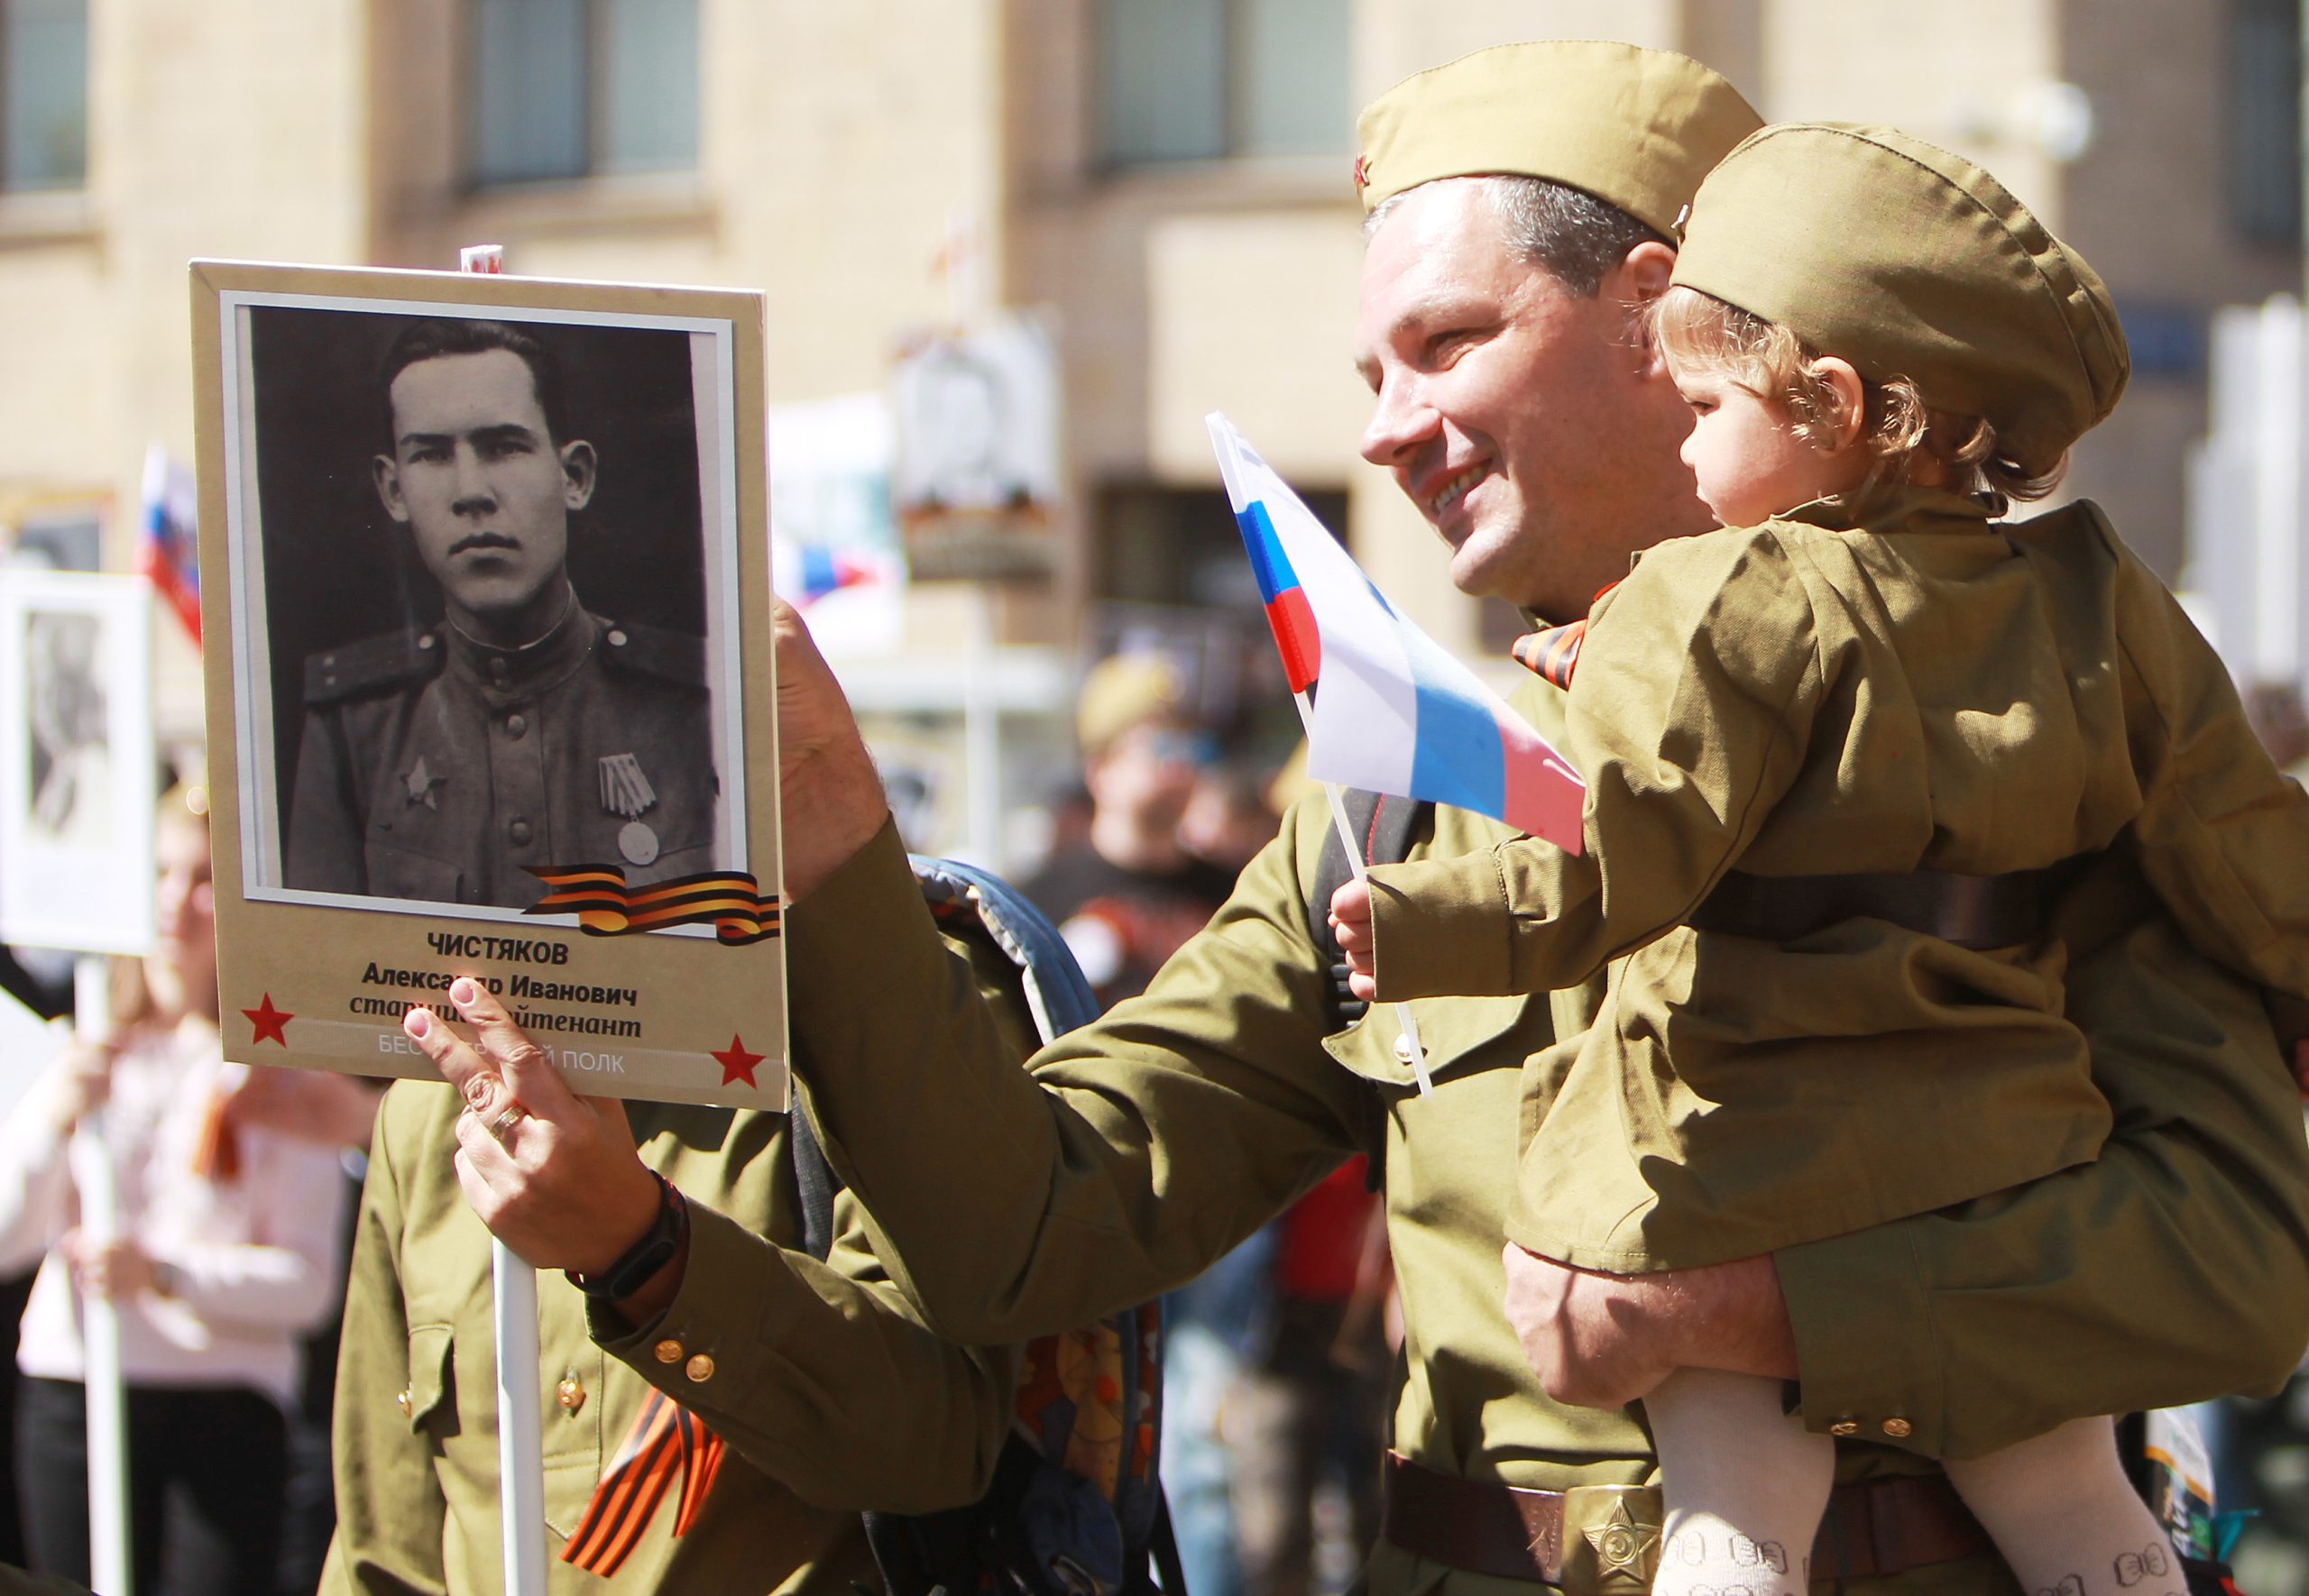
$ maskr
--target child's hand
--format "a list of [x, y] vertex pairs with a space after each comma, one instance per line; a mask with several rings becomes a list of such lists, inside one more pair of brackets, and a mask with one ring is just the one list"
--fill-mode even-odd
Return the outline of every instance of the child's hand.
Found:
[[1366, 882], [1351, 880], [1339, 887], [1330, 902], [1329, 922], [1345, 955], [1350, 973], [1349, 988], [1356, 996], [1368, 1003], [1376, 998], [1375, 963], [1370, 892]]

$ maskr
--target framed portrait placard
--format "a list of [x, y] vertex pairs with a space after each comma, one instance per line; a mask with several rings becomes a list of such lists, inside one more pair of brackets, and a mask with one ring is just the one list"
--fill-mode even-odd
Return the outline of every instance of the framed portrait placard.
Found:
[[596, 1095], [778, 1109], [787, 1098], [759, 296], [736, 292], [471, 275], [198, 261], [192, 265], [203, 593], [219, 964], [228, 1059], [428, 1078], [434, 1071], [400, 1029], [411, 1005], [455, 1020], [446, 991], [459, 975], [487, 983], [575, 1089]]
[[9, 942], [94, 952], [149, 952], [154, 937], [154, 770], [151, 650], [151, 588], [140, 579], [22, 568], [0, 569], [0, 938]]

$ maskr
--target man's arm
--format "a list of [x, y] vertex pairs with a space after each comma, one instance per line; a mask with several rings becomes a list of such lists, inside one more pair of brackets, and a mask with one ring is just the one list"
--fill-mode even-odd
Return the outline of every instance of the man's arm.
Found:
[[1366, 1086], [1322, 1051], [1324, 972], [1306, 928], [1297, 850], [1324, 825], [1319, 809], [1302, 809], [1245, 872], [1228, 903], [1158, 974], [1147, 992], [1046, 1048], [1021, 1072], [994, 1029], [964, 963], [941, 944], [893, 830], [887, 830], [796, 910], [787, 925], [792, 1018], [809, 1107], [833, 1165], [866, 1205], [877, 1251], [943, 1331], [964, 1342], [1022, 1340], [1155, 1295], [1196, 1275], [1355, 1150]]
[[2278, 1051], [2258, 994], [2188, 949], [2123, 860], [2110, 858], [2067, 898], [2058, 918], [2072, 948], [2067, 1013], [2087, 1033], [2096, 1083], [2111, 1100], [2115, 1125], [2099, 1160], [1971, 1204], [1778, 1253], [1776, 1261], [1798, 1344], [1807, 1422], [1816, 1430], [1845, 1415], [1872, 1435], [1890, 1417], [1911, 1426], [1904, 1444], [1938, 1455], [1973, 1456], [2078, 1417], [2277, 1389], [2309, 1341], [2309, 1160], [2296, 1087]]
[[399, 1263], [403, 1209], [389, 1126], [411, 1105], [409, 1093], [391, 1094], [380, 1115], [362, 1198], [346, 1292], [334, 1407], [332, 1453], [337, 1523], [320, 1584], [324, 1596], [347, 1596], [351, 1592], [446, 1593], [443, 1546], [446, 1508], [428, 1436], [391, 1397], [409, 1390], [411, 1353]]
[[[1007, 1349], [963, 1349], [934, 1335], [889, 1280], [867, 1245], [854, 1202], [844, 1193], [836, 1199], [837, 1242], [827, 1264], [778, 1246], [721, 1213], [692, 1204], [688, 1269], [664, 1310], [638, 1324], [594, 1306], [588, 1325], [599, 1344], [691, 1410], [763, 1472], [815, 1507], [837, 1510], [935, 1511], [974, 1500], [988, 1489], [1007, 1426], [1016, 1360]], [[683, 1360], [663, 1362], [653, 1349], [667, 1339], [713, 1356], [717, 1371], [704, 1382], [690, 1379]]]

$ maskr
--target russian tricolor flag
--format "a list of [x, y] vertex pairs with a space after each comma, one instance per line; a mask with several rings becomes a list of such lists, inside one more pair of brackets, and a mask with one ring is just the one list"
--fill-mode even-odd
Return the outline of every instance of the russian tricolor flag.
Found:
[[1226, 484], [1293, 693], [1312, 692], [1308, 772], [1320, 780], [1474, 810], [1576, 853], [1581, 851], [1585, 784], [1566, 761], [1506, 703], [1385, 601], [1349, 555], [1221, 414], [1207, 417]]
[[201, 616], [196, 544], [197, 495], [193, 472], [170, 458], [163, 446], [156, 443], [148, 449], [143, 477], [140, 569], [183, 624], [196, 646], [201, 642]]

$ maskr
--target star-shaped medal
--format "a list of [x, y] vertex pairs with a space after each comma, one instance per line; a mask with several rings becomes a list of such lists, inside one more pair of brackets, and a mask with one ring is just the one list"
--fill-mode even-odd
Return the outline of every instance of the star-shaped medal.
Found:
[[1633, 1521], [1624, 1500], [1615, 1504], [1610, 1516], [1601, 1524], [1582, 1532], [1594, 1548], [1603, 1573], [1625, 1573], [1642, 1578], [1644, 1560], [1660, 1537], [1657, 1528]]
[[446, 778], [430, 774], [425, 758], [421, 754], [404, 778], [408, 802], [411, 804], [421, 803], [430, 810], [438, 811], [437, 789], [444, 784]]

